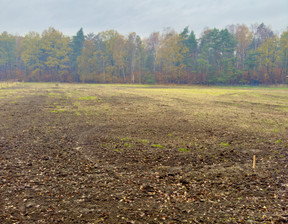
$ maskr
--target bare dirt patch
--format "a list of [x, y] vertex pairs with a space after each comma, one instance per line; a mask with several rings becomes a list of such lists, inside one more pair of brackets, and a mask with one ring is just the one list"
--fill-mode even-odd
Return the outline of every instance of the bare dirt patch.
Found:
[[[0, 178], [0, 223], [250, 223], [288, 223], [288, 174], [287, 170], [288, 154], [288, 113], [287, 90], [259, 89], [236, 89], [185, 87], [163, 87], [107, 85], [83, 85], [23, 84], [1, 90], [0, 95]], [[253, 154], [257, 157], [256, 168], [252, 168]]]

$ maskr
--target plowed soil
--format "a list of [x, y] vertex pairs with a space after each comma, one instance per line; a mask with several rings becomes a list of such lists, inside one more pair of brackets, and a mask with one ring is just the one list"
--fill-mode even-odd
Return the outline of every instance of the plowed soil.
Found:
[[[226, 88], [105, 85], [91, 85], [61, 84], [57, 85], [52, 84], [20, 84], [0, 91], [0, 223], [157, 223], [288, 223], [288, 89], [239, 89]], [[256, 167], [252, 167], [254, 154], [256, 158]]]

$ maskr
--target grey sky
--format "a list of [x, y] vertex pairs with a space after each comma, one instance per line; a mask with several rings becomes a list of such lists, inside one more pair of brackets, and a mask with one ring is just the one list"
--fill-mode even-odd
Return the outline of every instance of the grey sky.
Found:
[[140, 35], [145, 37], [155, 31], [161, 31], [168, 26], [180, 32], [186, 25], [199, 36], [205, 27], [224, 29], [227, 25], [234, 24], [245, 24], [249, 26], [255, 23], [263, 23], [272, 27], [273, 30], [280, 33], [284, 31], [288, 25], [288, 0], [0, 0], [0, 34], [4, 31], [14, 34], [24, 35], [30, 31], [41, 32], [51, 26], [61, 31], [66, 35], [75, 35], [78, 30], [83, 27], [85, 34], [92, 32], [96, 33], [110, 29], [114, 29], [125, 35], [131, 32], [135, 32]]

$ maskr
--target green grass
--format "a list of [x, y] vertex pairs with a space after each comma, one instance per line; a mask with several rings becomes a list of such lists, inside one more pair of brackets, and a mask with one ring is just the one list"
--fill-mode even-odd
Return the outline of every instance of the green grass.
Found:
[[118, 139], [121, 141], [125, 141], [123, 142], [127, 141], [131, 141], [131, 138], [130, 137], [126, 137], [122, 138], [118, 137]]
[[222, 146], [226, 146], [227, 147], [231, 145], [228, 143], [221, 142], [220, 145]]
[[275, 143], [282, 143], [282, 139], [281, 138], [277, 140], [276, 141]]
[[59, 110], [55, 110], [49, 111], [52, 113], [61, 113], [66, 111], [63, 109], [57, 109]]
[[63, 96], [59, 93], [50, 92], [49, 94], [48, 92], [48, 97], [59, 98], [60, 98]]
[[150, 142], [148, 140], [144, 139], [140, 139], [136, 141], [144, 144], [148, 144]]
[[98, 97], [96, 96], [87, 96], [83, 97], [79, 97], [78, 100], [98, 100]]
[[179, 148], [178, 151], [183, 152], [189, 152], [190, 150], [186, 148]]
[[155, 148], [164, 148], [164, 146], [159, 144], [152, 144], [151, 146]]

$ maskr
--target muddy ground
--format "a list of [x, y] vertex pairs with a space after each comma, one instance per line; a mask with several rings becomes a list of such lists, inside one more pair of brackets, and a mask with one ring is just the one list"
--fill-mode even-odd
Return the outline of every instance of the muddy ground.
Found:
[[[201, 95], [201, 90], [191, 97], [189, 91], [182, 96], [182, 90], [171, 92], [165, 88], [120, 86], [90, 85], [21, 84], [0, 91], [0, 223], [173, 223], [288, 223], [288, 148], [287, 144], [288, 129], [287, 122], [288, 112], [278, 107], [288, 107], [288, 91], [279, 93], [275, 99], [280, 99], [282, 104], [273, 103], [273, 95], [269, 90], [262, 91], [263, 100], [258, 102], [253, 92], [230, 93]], [[256, 168], [252, 168], [253, 155], [256, 155]]]

